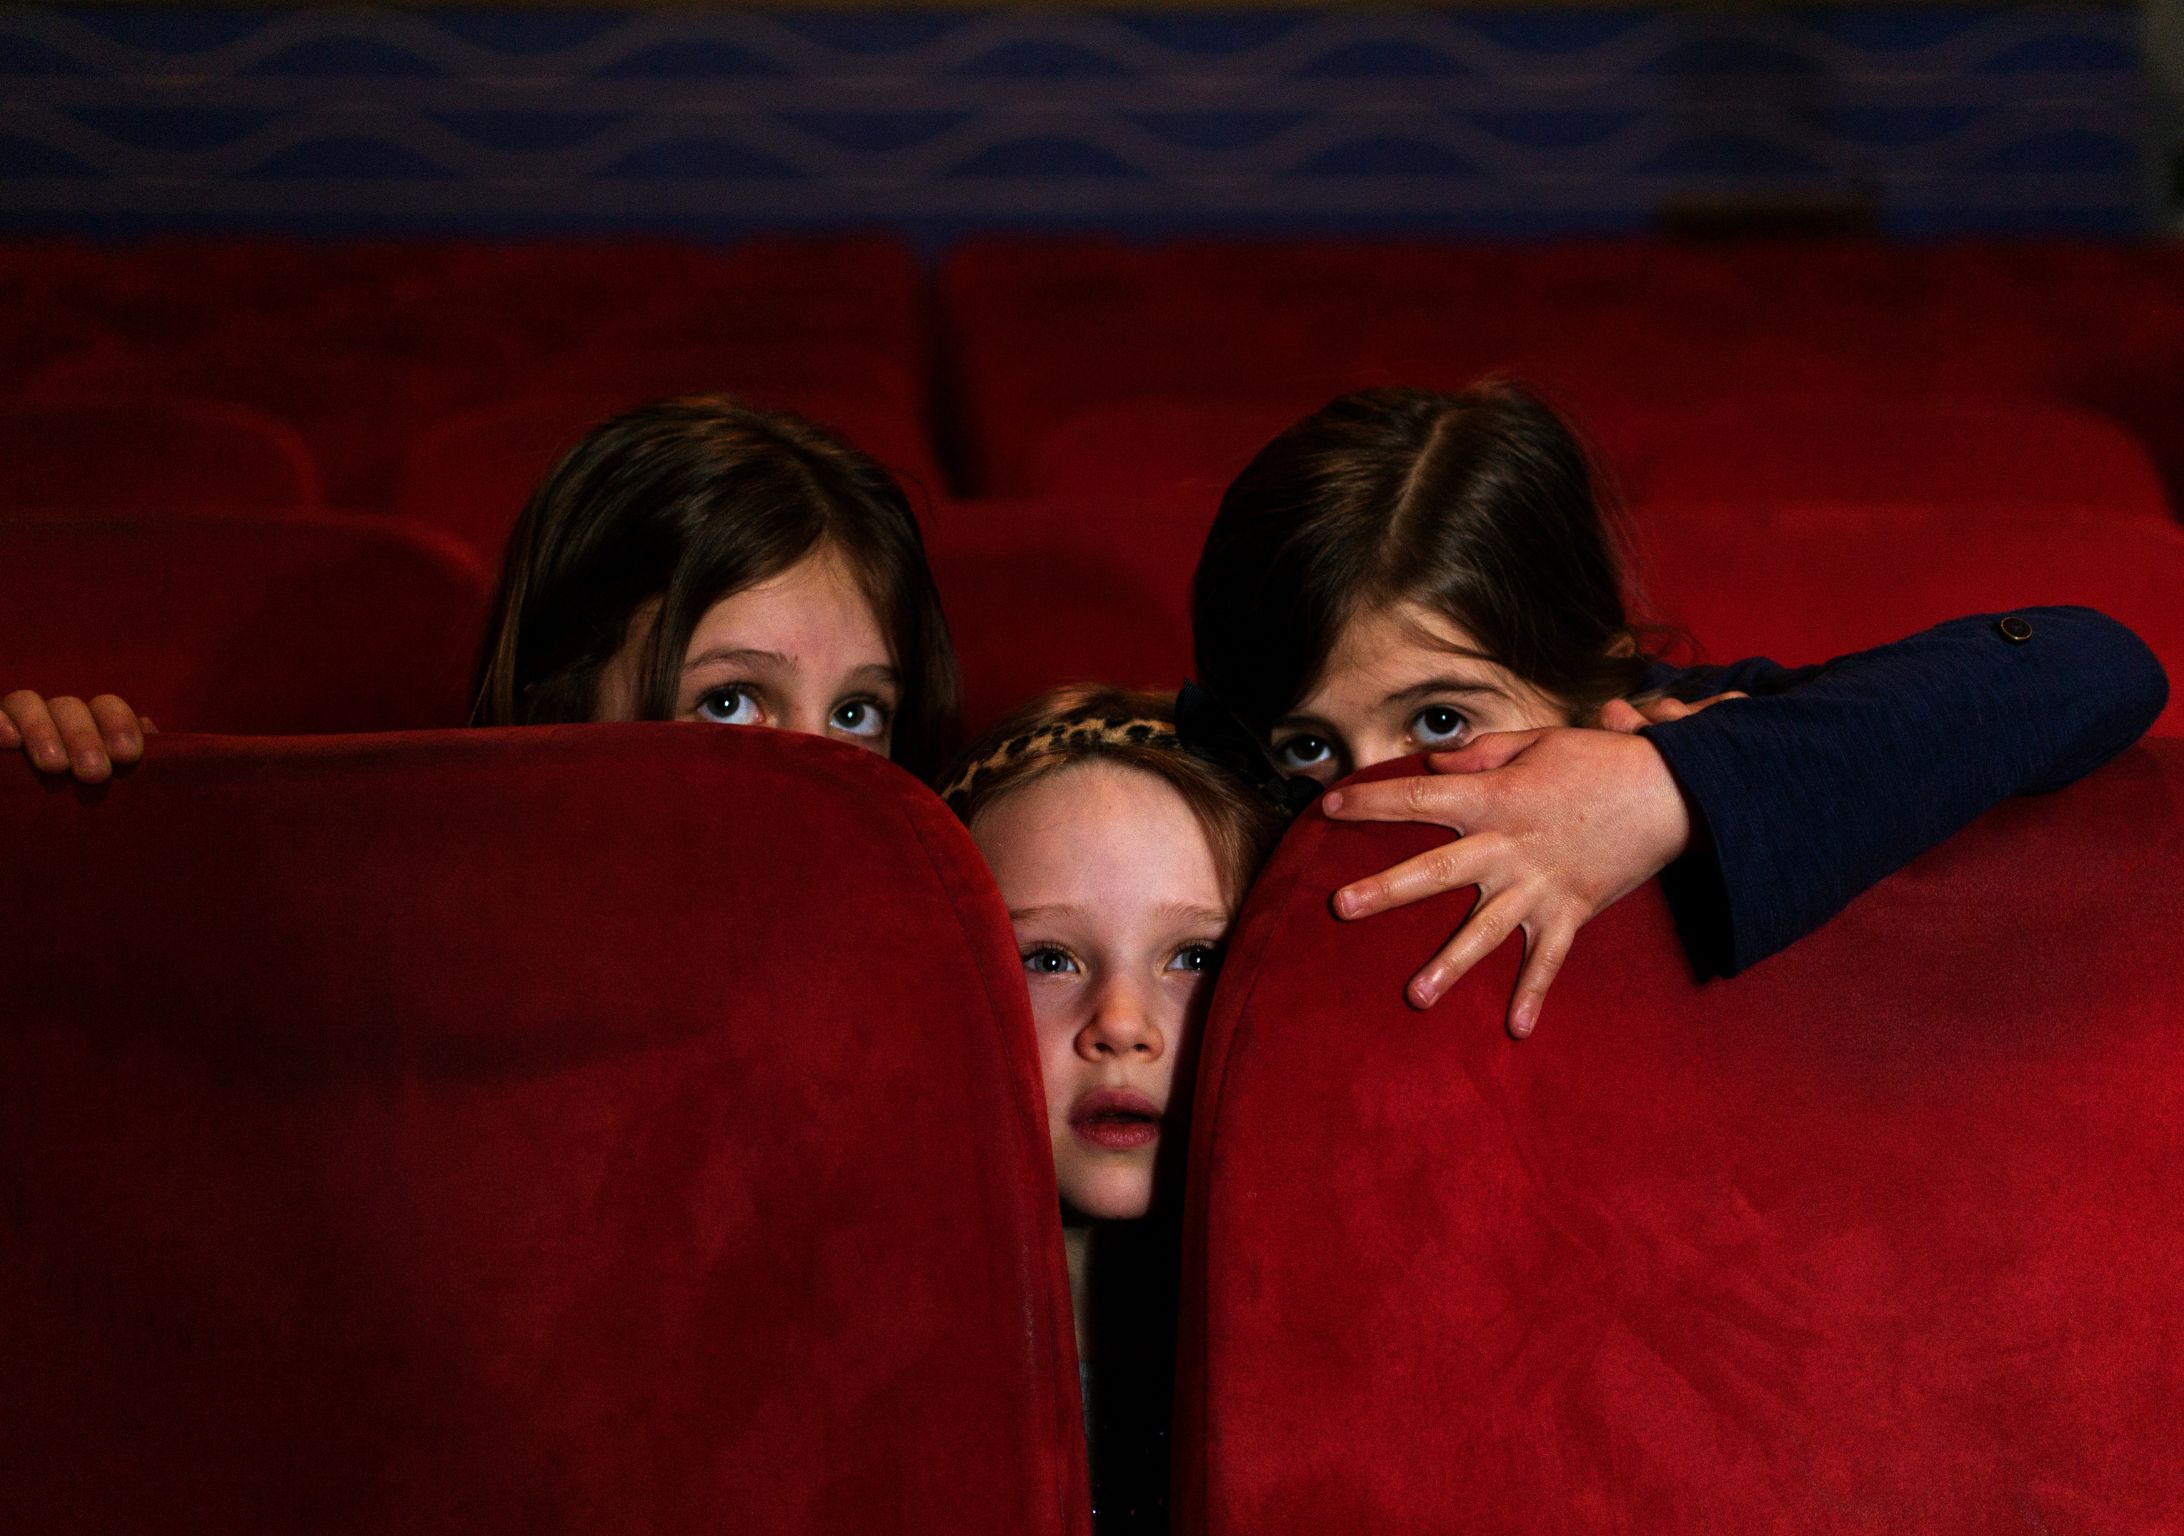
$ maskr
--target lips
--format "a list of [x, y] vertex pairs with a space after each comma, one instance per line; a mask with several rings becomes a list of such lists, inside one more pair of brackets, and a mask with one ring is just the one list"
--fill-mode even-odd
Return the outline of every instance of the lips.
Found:
[[1159, 1139], [1161, 1111], [1150, 1099], [1140, 1093], [1119, 1089], [1097, 1089], [1081, 1098], [1072, 1109], [1068, 1120], [1074, 1133], [1090, 1145], [1107, 1151], [1128, 1151], [1152, 1145]]

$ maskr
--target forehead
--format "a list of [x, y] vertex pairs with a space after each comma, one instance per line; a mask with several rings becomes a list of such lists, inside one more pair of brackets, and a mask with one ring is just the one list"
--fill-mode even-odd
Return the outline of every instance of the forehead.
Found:
[[822, 547], [782, 572], [716, 602], [698, 619], [685, 654], [692, 659], [714, 650], [758, 650], [775, 652], [796, 660], [853, 666], [890, 664], [889, 647], [877, 614], [847, 561], [831, 547]]
[[1356, 709], [1376, 705], [1388, 697], [1429, 679], [1454, 675], [1507, 687], [1515, 680], [1506, 668], [1483, 658], [1480, 642], [1461, 625], [1413, 599], [1360, 611], [1342, 625], [1321, 674], [1298, 710], [1317, 713], [1332, 708]]
[[1125, 920], [1132, 913], [1177, 904], [1223, 909], [1227, 906], [1215, 857], [1196, 815], [1175, 789], [1149, 772], [1095, 760], [1054, 770], [995, 801], [975, 818], [971, 830], [1009, 906], [1022, 907], [1074, 904]]

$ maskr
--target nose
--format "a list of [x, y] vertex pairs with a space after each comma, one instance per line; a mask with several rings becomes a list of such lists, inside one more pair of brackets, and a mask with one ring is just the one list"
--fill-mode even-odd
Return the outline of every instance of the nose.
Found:
[[1151, 1000], [1127, 980], [1109, 979], [1094, 998], [1092, 1015], [1076, 1037], [1076, 1051], [1082, 1059], [1093, 1062], [1125, 1057], [1147, 1062], [1160, 1060], [1165, 1050], [1165, 1037]]

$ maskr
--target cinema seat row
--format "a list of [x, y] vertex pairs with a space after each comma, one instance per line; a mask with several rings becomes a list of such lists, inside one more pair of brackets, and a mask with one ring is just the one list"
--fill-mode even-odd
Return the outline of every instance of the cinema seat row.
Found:
[[[14, 953], [0, 1051], [0, 1501], [12, 1530], [158, 1532], [1088, 1533], [1073, 1344], [1029, 1020], [1006, 916], [970, 842], [935, 798], [891, 765], [823, 741], [694, 727], [584, 726], [522, 732], [162, 741], [159, 761], [100, 788], [57, 787], [0, 761], [0, 924]], [[2171, 1316], [2184, 1265], [2173, 1209], [2184, 1162], [2184, 950], [2184, 743], [2150, 742], [2063, 793], [2007, 805], [1734, 983], [1694, 986], [1650, 887], [1588, 927], [1535, 1040], [1516, 1046], [1498, 1027], [1515, 956], [1502, 954], [1429, 1015], [1402, 1003], [1401, 983], [1462, 913], [1461, 896], [1348, 925], [1328, 915], [1334, 887], [1425, 844], [1420, 829], [1299, 820], [1244, 912], [1199, 1055], [1190, 1155], [1175, 1524], [1179, 1536], [1344, 1531], [2149, 1532], [2184, 1504], [2184, 1350]]]
[[[0, 686], [55, 694], [121, 691], [165, 728], [272, 733], [455, 726], [468, 718], [471, 665], [491, 589], [490, 566], [476, 550], [426, 523], [352, 515], [244, 514], [200, 520], [81, 513], [0, 516], [0, 572], [8, 573], [0, 614]], [[2121, 518], [2068, 503], [1967, 510], [1942, 503], [1813, 499], [1766, 505], [1693, 506], [1670, 518], [1635, 520], [1642, 608], [1665, 626], [1656, 641], [1673, 654], [1766, 655], [1793, 665], [1884, 642], [1950, 617], [2061, 601], [2097, 606], [2137, 630], [2176, 677], [2184, 674], [2184, 529], [2166, 520]], [[966, 717], [975, 729], [1040, 689], [1087, 678], [1172, 688], [1191, 672], [1188, 581], [1212, 506], [1162, 506], [1144, 499], [1055, 498], [933, 505], [926, 520], [928, 550], [964, 668]], [[2154, 734], [2184, 736], [2184, 699], [2173, 698]]]

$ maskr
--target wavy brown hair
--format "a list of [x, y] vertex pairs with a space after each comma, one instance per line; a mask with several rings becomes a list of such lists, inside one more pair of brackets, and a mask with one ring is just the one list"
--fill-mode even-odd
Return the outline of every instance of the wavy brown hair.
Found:
[[1491, 380], [1457, 394], [1388, 389], [1346, 394], [1285, 430], [1262, 448], [1226, 491], [1194, 577], [1194, 645], [1198, 680], [1262, 735], [1314, 688], [1345, 622], [1360, 612], [1415, 599], [1467, 631], [1491, 659], [1565, 705], [1573, 720], [1589, 720], [1601, 706], [1642, 686], [1648, 660], [1625, 602], [1624, 571], [1587, 455], [1571, 429], [1540, 398], [1513, 384]]
[[639, 719], [670, 718], [689, 637], [712, 605], [786, 570], [823, 546], [841, 553], [874, 609], [902, 684], [891, 755], [928, 778], [955, 741], [959, 686], [955, 657], [914, 515], [900, 486], [869, 457], [809, 421], [714, 394], [666, 400], [621, 414], [588, 432], [538, 486], [510, 534], [477, 671], [473, 724], [502, 726], [592, 719], [603, 668], [622, 650], [641, 611], [657, 606], [637, 669]]

